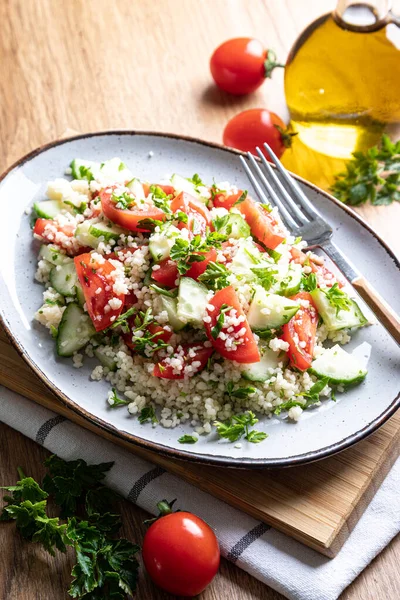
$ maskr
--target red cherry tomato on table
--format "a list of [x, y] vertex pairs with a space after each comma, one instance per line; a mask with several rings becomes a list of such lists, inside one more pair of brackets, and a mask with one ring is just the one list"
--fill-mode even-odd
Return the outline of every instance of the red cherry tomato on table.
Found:
[[[311, 296], [309, 292], [301, 292], [290, 298], [293, 300], [305, 300], [309, 302], [309, 306], [305, 307], [301, 306], [298, 311], [290, 321], [283, 326], [283, 340], [289, 343], [289, 348], [288, 353], [291, 365], [302, 371], [306, 370], [311, 366], [318, 322], [318, 313]], [[304, 347], [299, 346], [301, 342]]]
[[234, 116], [227, 124], [223, 133], [223, 143], [227, 146], [251, 153], [256, 154], [256, 146], [263, 150], [263, 143], [267, 142], [279, 159], [282, 156], [286, 148], [290, 147], [293, 134], [288, 132], [284, 123], [278, 115], [266, 109], [255, 109], [257, 108], [244, 111]]
[[267, 50], [259, 40], [252, 38], [234, 38], [223, 43], [215, 50], [210, 60], [210, 69], [213, 77], [217, 85], [223, 90], [235, 95], [241, 95], [248, 94], [252, 92], [262, 85], [266, 77], [270, 77], [274, 68], [282, 65], [277, 63], [275, 55], [271, 50]]
[[[210, 322], [204, 323], [207, 336], [218, 353], [225, 358], [230, 360], [248, 364], [260, 361], [260, 354], [252, 332], [245, 316], [233, 287], [230, 286], [216, 292], [214, 296], [208, 303], [214, 307], [214, 311], [207, 308], [207, 314], [210, 318]], [[226, 328], [229, 313], [231, 309], [235, 309], [237, 317], [243, 317], [238, 325], [232, 325], [233, 331], [228, 333]], [[235, 339], [234, 349], [228, 349], [227, 344], [227, 340], [220, 337], [220, 332], [228, 337], [237, 335], [243, 328], [245, 332]], [[224, 315], [222, 326], [218, 327], [221, 313]], [[215, 329], [215, 327], [219, 328], [219, 334]]]
[[161, 517], [151, 525], [144, 537], [142, 552], [145, 567], [153, 581], [162, 589], [177, 596], [193, 597], [201, 593], [212, 580], [218, 571], [220, 560], [220, 552], [218, 542], [213, 531], [202, 519], [188, 512], [182, 512], [168, 514]]

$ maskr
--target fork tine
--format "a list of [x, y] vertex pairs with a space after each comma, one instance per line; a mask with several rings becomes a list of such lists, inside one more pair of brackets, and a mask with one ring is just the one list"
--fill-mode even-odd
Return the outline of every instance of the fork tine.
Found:
[[257, 163], [253, 155], [248, 151], [247, 155], [250, 162], [256, 174], [261, 182], [264, 186], [273, 204], [279, 208], [281, 216], [290, 228], [297, 228], [298, 226], [297, 222], [286, 208], [277, 194], [271, 185], [266, 178], [264, 174]]
[[294, 178], [292, 178], [277, 157], [268, 144], [264, 142], [264, 147], [277, 168], [282, 175], [284, 180], [294, 194], [299, 203], [305, 210], [309, 212], [310, 216], [321, 216], [300, 188]]
[[281, 195], [284, 199], [288, 205], [289, 209], [293, 211], [302, 224], [307, 224], [309, 220], [306, 215], [302, 212], [296, 203], [291, 197], [288, 193], [286, 189], [282, 184], [279, 178], [274, 171], [274, 170], [259, 147], [256, 147], [256, 150], [264, 166]]

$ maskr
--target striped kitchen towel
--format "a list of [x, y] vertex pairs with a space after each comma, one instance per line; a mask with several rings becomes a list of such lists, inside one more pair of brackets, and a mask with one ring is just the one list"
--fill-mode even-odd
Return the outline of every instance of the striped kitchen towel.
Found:
[[176, 507], [196, 513], [211, 525], [216, 533], [224, 556], [255, 577], [290, 599], [295, 600], [336, 600], [341, 593], [400, 530], [400, 504], [398, 497], [400, 486], [400, 459], [393, 468], [340, 552], [334, 559], [328, 559], [281, 533], [220, 501], [146, 461], [55, 414], [0, 386], [0, 420], [34, 440], [52, 452], [67, 460], [82, 458], [90, 463], [116, 461], [108, 475], [105, 484], [150, 513], [156, 514], [156, 502], [165, 497], [170, 500], [177, 498]]

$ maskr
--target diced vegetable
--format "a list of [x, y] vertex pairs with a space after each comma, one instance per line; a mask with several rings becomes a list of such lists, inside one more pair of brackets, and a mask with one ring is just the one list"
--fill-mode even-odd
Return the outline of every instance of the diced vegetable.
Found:
[[278, 329], [292, 318], [300, 308], [300, 304], [288, 298], [266, 292], [262, 287], [257, 286], [254, 296], [251, 303], [247, 317], [250, 326], [253, 330]]
[[311, 363], [311, 372], [319, 377], [329, 377], [329, 383], [336, 384], [343, 384], [348, 385], [360, 383], [367, 376], [367, 371], [363, 364], [354, 356], [336, 344], [336, 345], [329, 349], [327, 349], [316, 359]]
[[91, 337], [95, 334], [95, 330], [89, 317], [76, 303], [69, 303], [63, 313], [61, 321], [58, 328], [57, 343], [57, 352], [59, 356], [67, 357], [71, 356], [85, 346], [89, 341]]

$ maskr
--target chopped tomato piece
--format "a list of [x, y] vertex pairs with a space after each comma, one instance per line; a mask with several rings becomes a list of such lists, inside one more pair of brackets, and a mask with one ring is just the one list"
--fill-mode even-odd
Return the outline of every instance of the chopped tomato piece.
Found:
[[[71, 243], [68, 238], [72, 238], [75, 231], [75, 225], [71, 224], [68, 224], [61, 226], [55, 221], [51, 219], [38, 218], [35, 223], [33, 233], [42, 238], [44, 242], [55, 244], [63, 248], [69, 256], [74, 256], [90, 250], [91, 249], [83, 246], [76, 246], [76, 241], [71, 248]], [[63, 235], [60, 239], [55, 239], [58, 233], [62, 233], [68, 239], [62, 239]]]
[[265, 206], [247, 197], [243, 202], [238, 205], [238, 208], [243, 215], [251, 230], [252, 235], [260, 242], [270, 249], [275, 249], [285, 238], [285, 234], [281, 228], [277, 220], [273, 217], [271, 213], [267, 211]]
[[318, 323], [318, 313], [311, 296], [309, 292], [301, 292], [290, 298], [293, 300], [300, 300], [309, 302], [309, 306], [302, 306], [290, 321], [283, 326], [283, 340], [289, 344], [288, 356], [289, 356], [291, 365], [302, 371], [307, 370], [311, 365], [315, 341], [315, 337]]
[[179, 278], [179, 274], [177, 266], [175, 262], [169, 259], [165, 259], [159, 263], [159, 269], [152, 271], [152, 279], [162, 285], [169, 287], [176, 287], [176, 282]]
[[[153, 335], [152, 342], [157, 344], [157, 341], [161, 341], [167, 344], [173, 334], [172, 329], [163, 327], [154, 323], [152, 323], [147, 326], [146, 330], [152, 337]], [[132, 333], [131, 331], [128, 333], [123, 333], [122, 336], [126, 345], [131, 349], [135, 351], [136, 347], [135, 343], [132, 339]], [[135, 328], [134, 317], [132, 317], [128, 320], [128, 324], [131, 330]]]
[[[224, 192], [221, 192], [214, 195], [213, 200], [214, 207], [222, 207], [228, 210], [232, 208], [239, 199], [244, 191], [240, 190], [235, 194], [228, 195]], [[238, 207], [241, 205], [239, 203]]]
[[[103, 263], [95, 261], [91, 253], [86, 253], [75, 257], [74, 260], [78, 277], [83, 290], [88, 312], [95, 327], [96, 331], [101, 331], [110, 326], [121, 313], [124, 306], [125, 295], [120, 293], [118, 294], [113, 291], [114, 281], [110, 275], [116, 268], [106, 258]], [[114, 299], [120, 301], [118, 308], [112, 308], [109, 302]]]
[[207, 266], [210, 262], [216, 262], [217, 256], [217, 251], [213, 248], [207, 252], [203, 253], [195, 253], [204, 256], [204, 260], [200, 262], [194, 262], [188, 271], [187, 270], [186, 276], [191, 278], [197, 280], [199, 276], [203, 274], [206, 270]]
[[125, 295], [124, 310], [127, 310], [133, 306], [137, 304], [137, 298], [133, 291], [130, 291], [129, 293]]
[[[213, 347], [207, 347], [202, 343], [193, 343], [183, 346], [179, 345], [175, 350], [175, 353], [159, 362], [154, 366], [153, 375], [160, 378], [169, 379], [182, 379], [186, 376], [192, 376], [203, 370], [214, 351]], [[179, 368], [171, 366], [170, 362], [172, 357], [180, 359], [180, 363]]]
[[199, 234], [204, 235], [207, 229], [211, 227], [211, 217], [210, 212], [205, 205], [189, 194], [185, 192], [182, 192], [175, 197], [171, 204], [171, 209], [173, 213], [180, 211], [186, 214], [188, 218], [186, 223], [181, 222], [178, 226], [181, 229], [187, 229], [195, 235]]
[[[208, 303], [214, 307], [214, 311], [207, 308], [207, 314], [210, 318], [210, 322], [205, 322], [206, 334], [216, 350], [225, 358], [236, 361], [240, 363], [254, 363], [260, 361], [260, 356], [258, 348], [252, 332], [245, 316], [233, 287], [230, 286], [216, 292], [214, 296]], [[233, 330], [228, 332], [232, 326]]]
[[344, 280], [340, 277], [331, 272], [324, 264], [318, 264], [313, 260], [312, 256], [308, 257], [305, 253], [297, 248], [293, 247], [290, 250], [292, 261], [299, 264], [304, 265], [305, 261], [309, 258], [309, 264], [312, 271], [317, 276], [318, 284], [324, 287], [332, 287], [336, 282], [341, 289], [345, 284]]
[[112, 187], [108, 187], [100, 192], [101, 204], [104, 215], [114, 223], [130, 231], [145, 232], [150, 231], [145, 227], [141, 227], [141, 221], [145, 221], [147, 219], [153, 219], [161, 221], [164, 221], [166, 217], [165, 213], [160, 209], [155, 206], [144, 210], [133, 207], [129, 209], [123, 209], [117, 208], [116, 204], [112, 199]]

